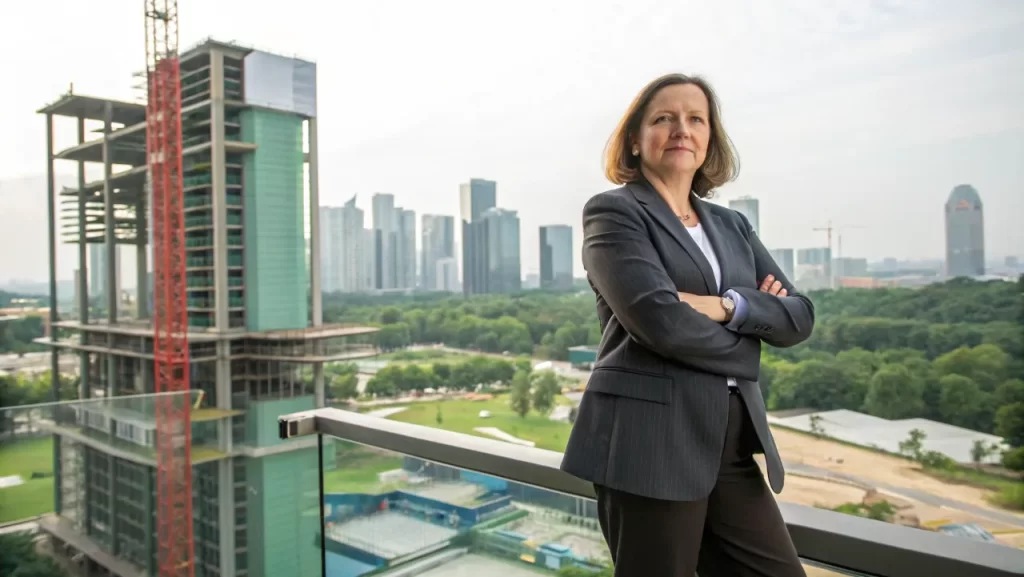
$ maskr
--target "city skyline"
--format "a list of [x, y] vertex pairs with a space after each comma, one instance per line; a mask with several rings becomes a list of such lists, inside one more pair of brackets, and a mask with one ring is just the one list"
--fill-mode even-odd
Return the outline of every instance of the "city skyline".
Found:
[[[1012, 72], [1024, 65], [1023, 41], [1014, 32], [1024, 23], [1024, 6], [990, 1], [962, 4], [944, 0], [928, 5], [760, 6], [753, 10], [726, 3], [687, 8], [687, 17], [710, 24], [679, 36], [666, 19], [653, 26], [625, 20], [611, 5], [571, 3], [536, 19], [536, 7], [470, 8], [439, 18], [421, 5], [409, 4], [400, 20], [382, 6], [342, 6], [348, 32], [340, 38], [321, 23], [298, 18], [317, 6], [304, 0], [263, 28], [239, 22], [236, 14], [253, 6], [229, 1], [183, 8], [182, 44], [213, 34], [239, 38], [317, 60], [322, 122], [318, 136], [324, 161], [320, 174], [322, 204], [341, 204], [354, 193], [399, 192], [405, 208], [421, 213], [459, 214], [451, 190], [468, 175], [485, 175], [502, 183], [505, 207], [519, 212], [525, 232], [556, 221], [573, 225], [576, 253], [581, 244], [580, 212], [588, 197], [613, 187], [600, 176], [601, 149], [624, 108], [643, 84], [664, 71], [706, 73], [722, 98], [723, 118], [743, 160], [740, 178], [717, 193], [719, 203], [748, 193], [761, 199], [761, 236], [772, 246], [808, 247], [825, 241], [814, 229], [829, 220], [870, 227], [844, 238], [844, 252], [872, 259], [943, 258], [942, 202], [955, 184], [970, 181], [986, 201], [986, 253], [1000, 260], [1024, 245], [1024, 232], [1013, 219], [1024, 211], [1024, 187], [1017, 160], [1024, 152], [1023, 78]], [[26, 31], [16, 30], [2, 40], [12, 54], [24, 51], [34, 56], [9, 62], [12, 77], [32, 78], [22, 89], [3, 94], [0, 114], [10, 134], [23, 135], [0, 143], [0, 200], [7, 209], [0, 217], [0, 242], [24, 248], [4, 261], [5, 278], [45, 278], [46, 250], [37, 223], [45, 210], [44, 179], [13, 183], [18, 176], [45, 173], [41, 121], [32, 111], [73, 84], [76, 92], [134, 100], [132, 75], [140, 66], [136, 40], [115, 34], [67, 53]], [[84, 9], [52, 24], [54, 35], [73, 36], [77, 25], [129, 29], [139, 21], [135, 4], [113, 0], [105, 20]], [[420, 47], [414, 54], [391, 47], [379, 49], [371, 63], [339, 56], [365, 47], [368, 31], [385, 22]], [[611, 34], [634, 34], [638, 50], [650, 56], [638, 64], [609, 47], [606, 38]], [[523, 235], [523, 270], [539, 271], [537, 234]], [[675, 13], [682, 8], [647, 0], [636, 6], [637, 13]], [[56, 147], [74, 144], [74, 123], [57, 123]], [[508, 25], [514, 23], [537, 32], [539, 44], [523, 44]], [[71, 278], [70, 256], [62, 249], [57, 256], [62, 278]], [[428, 87], [413, 108], [407, 102], [409, 87]], [[58, 162], [58, 176], [74, 183], [73, 168]], [[572, 46], [558, 42], [567, 26], [575, 34]], [[46, 17], [43, 8], [25, 6], [27, 17]], [[415, 69], [413, 76], [400, 78], [389, 71]], [[901, 215], [921, 212], [932, 217], [908, 220]], [[949, 84], [950, 73], [965, 81]], [[466, 51], [468, 33], [475, 50]]]

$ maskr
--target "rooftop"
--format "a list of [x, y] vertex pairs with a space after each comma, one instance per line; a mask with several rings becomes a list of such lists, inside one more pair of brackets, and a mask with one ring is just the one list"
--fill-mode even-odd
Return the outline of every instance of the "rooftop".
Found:
[[[913, 429], [921, 430], [925, 435], [923, 450], [937, 451], [958, 462], [972, 463], [971, 450], [976, 439], [988, 444], [1003, 445], [1003, 438], [996, 436], [921, 418], [897, 420], [889, 420], [849, 410], [841, 409], [832, 411], [812, 412], [785, 417], [774, 415], [769, 417], [769, 423], [804, 431], [810, 432], [810, 419], [814, 414], [820, 418], [819, 424], [824, 435], [861, 446], [872, 447], [899, 454], [899, 443], [906, 440]], [[999, 456], [993, 456], [989, 459], [998, 462]]]
[[121, 101], [74, 94], [69, 91], [52, 103], [40, 108], [36, 113], [78, 118], [82, 117], [90, 120], [105, 121], [105, 110], [108, 103], [112, 105], [112, 122], [127, 126], [140, 123], [145, 121], [146, 108], [144, 104]]

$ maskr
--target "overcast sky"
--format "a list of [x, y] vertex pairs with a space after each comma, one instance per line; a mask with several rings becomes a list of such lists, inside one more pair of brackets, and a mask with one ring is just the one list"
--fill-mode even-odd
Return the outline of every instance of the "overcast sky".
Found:
[[[374, 192], [395, 193], [397, 204], [417, 211], [458, 215], [458, 184], [474, 176], [498, 181], [498, 206], [520, 211], [524, 274], [538, 270], [538, 226], [571, 223], [579, 250], [581, 205], [592, 195], [610, 187], [601, 174], [601, 150], [621, 112], [644, 83], [664, 72], [702, 73], [713, 82], [723, 101], [725, 123], [744, 162], [739, 180], [718, 192], [721, 202], [745, 193], [761, 199], [761, 236], [774, 248], [825, 245], [824, 233], [812, 231], [830, 221], [850, 228], [843, 236], [844, 256], [923, 258], [943, 256], [942, 204], [955, 184], [971, 183], [984, 200], [987, 250], [991, 257], [1024, 253], [1024, 2], [1016, 0], [664, 1], [550, 0], [517, 2], [385, 0], [368, 2], [180, 0], [182, 47], [209, 36], [318, 62], [321, 203], [340, 204], [356, 193], [364, 210]], [[7, 88], [0, 93], [0, 279], [46, 279], [44, 171], [44, 119], [33, 112], [74, 85], [76, 93], [133, 100], [133, 74], [144, 66], [143, 0], [51, 1], [43, 3], [9, 2], [0, 11], [0, 64]], [[61, 247], [60, 278], [71, 278], [73, 247]], [[58, 148], [72, 144], [73, 124], [59, 126]], [[58, 163], [58, 173], [74, 175], [75, 165]]]

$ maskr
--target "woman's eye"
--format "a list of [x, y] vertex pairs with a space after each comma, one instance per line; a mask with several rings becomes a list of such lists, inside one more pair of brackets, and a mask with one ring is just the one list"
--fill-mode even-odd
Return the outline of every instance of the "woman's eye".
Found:
[[704, 123], [704, 119], [703, 118], [698, 116], [694, 116], [693, 118], [692, 116], [692, 121], [696, 123], [702, 124]]

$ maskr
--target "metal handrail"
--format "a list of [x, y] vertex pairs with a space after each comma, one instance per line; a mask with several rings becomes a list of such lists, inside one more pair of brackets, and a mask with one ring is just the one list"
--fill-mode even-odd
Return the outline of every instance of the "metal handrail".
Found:
[[[1024, 575], [1024, 551], [997, 544], [966, 539], [781, 501], [780, 508], [800, 557], [806, 560], [832, 568], [879, 577], [1004, 577]], [[560, 470], [561, 453], [329, 408], [324, 408], [281, 416], [279, 420], [279, 434], [282, 439], [318, 434], [337, 438], [561, 493], [591, 499], [596, 498], [592, 485]]]

